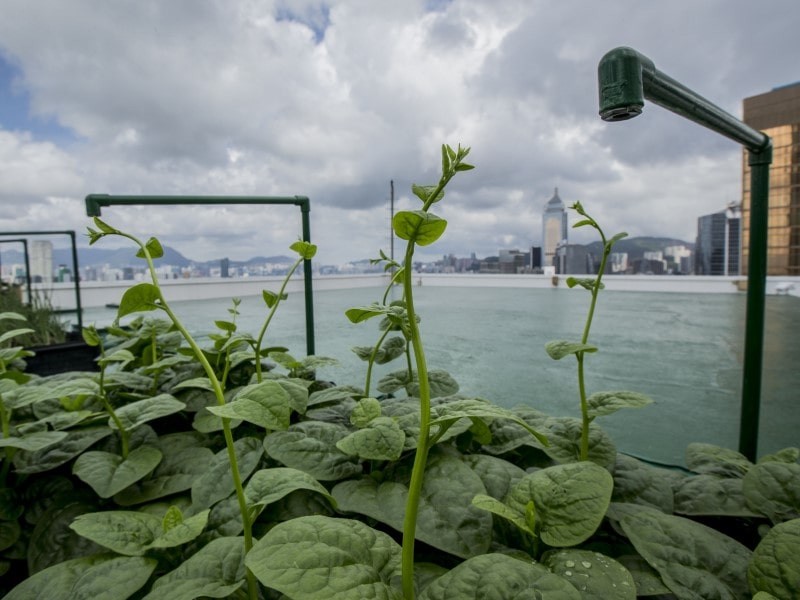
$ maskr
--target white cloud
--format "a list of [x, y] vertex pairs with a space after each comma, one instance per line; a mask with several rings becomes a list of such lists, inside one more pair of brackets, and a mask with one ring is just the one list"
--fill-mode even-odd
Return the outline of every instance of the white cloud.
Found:
[[[612, 231], [693, 238], [697, 216], [718, 210], [740, 194], [740, 149], [729, 141], [648, 103], [643, 116], [629, 123], [605, 124], [597, 116], [596, 66], [603, 53], [618, 45], [631, 45], [654, 60], [657, 67], [738, 115], [741, 99], [793, 81], [800, 42], [794, 28], [800, 9], [794, 0], [776, 0], [767, 8], [745, 1], [644, 3], [628, 0], [602, 5], [586, 0], [571, 2], [467, 0], [440, 3], [345, 0], [326, 3], [310, 0], [106, 3], [6, 0], [0, 28], [0, 51], [17, 63], [33, 114], [52, 119], [76, 133], [77, 141], [61, 146], [23, 133], [0, 130], [0, 221], [52, 228], [54, 223], [85, 223], [82, 198], [88, 193], [155, 194], [308, 195], [312, 203], [312, 238], [320, 244], [319, 261], [332, 263], [372, 256], [388, 245], [388, 184], [394, 178], [398, 208], [419, 206], [408, 190], [412, 182], [434, 183], [441, 142], [470, 145], [476, 170], [458, 177], [438, 211], [451, 223], [432, 253], [491, 254], [503, 245], [525, 246], [539, 242], [542, 208], [557, 185], [566, 203], [578, 199]], [[301, 232], [295, 211], [230, 207], [188, 210], [118, 209], [107, 211], [117, 224], [143, 236], [155, 234], [195, 258], [281, 253]]]

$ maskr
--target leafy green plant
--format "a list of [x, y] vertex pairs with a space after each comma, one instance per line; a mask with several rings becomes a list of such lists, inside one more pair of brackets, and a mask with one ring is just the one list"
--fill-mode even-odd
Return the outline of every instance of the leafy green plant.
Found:
[[[23, 335], [17, 337], [17, 342], [25, 347], [42, 346], [63, 343], [67, 336], [67, 329], [54, 309], [47, 294], [41, 291], [37, 291], [32, 295], [31, 303], [23, 303], [19, 286], [4, 286], [0, 291], [0, 313], [17, 313], [24, 318], [30, 331]], [[0, 335], [8, 331], [8, 322], [0, 321]]]
[[596, 346], [588, 343], [590, 331], [600, 290], [604, 288], [602, 281], [608, 258], [616, 242], [628, 235], [623, 231], [607, 239], [602, 229], [594, 219], [587, 214], [580, 202], [576, 202], [570, 207], [582, 217], [573, 227], [590, 227], [595, 229], [600, 236], [603, 246], [603, 251], [597, 275], [593, 278], [582, 278], [568, 277], [566, 281], [569, 288], [578, 286], [588, 290], [592, 296], [581, 339], [578, 343], [566, 340], [551, 341], [546, 344], [546, 350], [552, 359], [558, 360], [573, 354], [577, 361], [577, 367], [580, 407], [582, 423], [579, 459], [583, 461], [589, 460], [590, 426], [596, 417], [609, 415], [622, 408], [639, 408], [651, 403], [651, 399], [639, 393], [625, 391], [599, 392], [587, 397], [584, 369], [585, 355], [599, 350]]
[[[235, 402], [227, 403], [224, 393], [224, 382], [227, 376], [227, 365], [221, 380], [203, 351], [169, 306], [160, 289], [153, 259], [163, 255], [161, 244], [153, 237], [145, 243], [133, 236], [116, 229], [95, 217], [94, 222], [97, 229], [89, 228], [90, 243], [94, 243], [108, 235], [116, 235], [129, 239], [140, 248], [136, 256], [146, 259], [153, 283], [142, 283], [132, 287], [123, 295], [118, 312], [118, 318], [141, 311], [163, 310], [191, 348], [197, 361], [201, 364], [217, 402], [217, 407], [207, 409], [220, 418], [226, 445], [228, 462], [238, 504], [243, 534], [244, 554], [248, 552], [253, 546], [252, 514], [248, 506], [231, 425], [231, 418], [246, 418], [268, 429], [285, 426], [282, 419], [276, 420], [270, 406], [276, 390], [263, 385], [261, 381], [260, 360], [260, 346], [265, 331], [283, 292], [269, 297], [272, 301], [271, 311], [255, 344], [257, 384], [238, 396]], [[107, 485], [105, 490], [109, 496], [123, 489], [154, 469], [162, 457], [158, 450], [146, 450], [146, 445], [137, 456], [137, 466], [132, 479], [128, 478], [111, 487]], [[315, 246], [305, 242], [298, 242], [292, 246], [302, 256], [295, 264], [315, 254]], [[250, 599], [256, 600], [258, 593], [255, 580], [251, 572], [247, 571], [246, 575]], [[235, 329], [235, 323], [222, 323], [222, 329], [232, 333]], [[158, 397], [149, 399], [151, 404], [163, 406], [165, 402]], [[115, 419], [122, 433], [122, 425]], [[285, 393], [279, 385], [277, 391]], [[123, 462], [131, 458], [123, 456]], [[76, 462], [76, 468], [83, 466]]]
[[[186, 337], [172, 319], [153, 318], [154, 309], [170, 314], [156, 283], [132, 287], [119, 306], [124, 316], [145, 311], [124, 327], [84, 331], [87, 340], [101, 349], [98, 372], [27, 377], [20, 369], [26, 352], [14, 334], [4, 335], [0, 356], [0, 414], [2, 418], [0, 500], [0, 596], [7, 598], [192, 600], [196, 598], [329, 599], [509, 600], [519, 598], [607, 599], [792, 598], [799, 592], [800, 450], [791, 447], [752, 462], [737, 452], [702, 443], [688, 446], [685, 470], [659, 468], [620, 452], [593, 418], [617, 406], [618, 400], [597, 402], [588, 396], [588, 460], [580, 460], [587, 438], [584, 418], [547, 415], [528, 405], [505, 410], [484, 399], [464, 396], [452, 376], [440, 376], [423, 361], [421, 332], [426, 322], [416, 313], [408, 277], [412, 248], [402, 266], [381, 258], [393, 272], [380, 302], [346, 311], [352, 323], [381, 317], [379, 342], [363, 350], [368, 370], [382, 358], [406, 356], [407, 367], [384, 377], [375, 387], [385, 395], [372, 398], [368, 374], [365, 388], [312, 381], [315, 369], [329, 360], [318, 357], [295, 358], [286, 348], [256, 348], [256, 336], [240, 329], [236, 300], [225, 319], [214, 322], [205, 347]], [[412, 245], [435, 237], [424, 209], [399, 218], [398, 228]], [[445, 148], [444, 175], [463, 151]], [[269, 356], [277, 365], [258, 377], [255, 364]], [[157, 241], [137, 245], [144, 258], [158, 253]], [[583, 285], [595, 295], [601, 287], [599, 276]], [[103, 223], [97, 239], [117, 231]], [[13, 329], [26, 329], [17, 315], [10, 318]], [[388, 343], [387, 329], [399, 334], [400, 342]], [[430, 185], [423, 200], [442, 196]], [[239, 482], [235, 484], [231, 456], [235, 456]], [[388, 299], [400, 283], [402, 298]]]

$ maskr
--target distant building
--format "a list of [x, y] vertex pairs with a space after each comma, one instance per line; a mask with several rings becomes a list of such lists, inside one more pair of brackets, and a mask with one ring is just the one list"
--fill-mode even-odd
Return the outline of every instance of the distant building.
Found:
[[31, 281], [38, 283], [50, 283], [53, 279], [53, 249], [52, 242], [45, 240], [33, 240], [30, 245], [30, 259]]
[[516, 250], [500, 250], [498, 256], [498, 268], [500, 273], [508, 273], [513, 274], [525, 272], [527, 266], [530, 262], [529, 255], [520, 251]]
[[[767, 265], [767, 275], [800, 275], [800, 82], [777, 88], [769, 92], [743, 99], [743, 119], [745, 123], [771, 136], [773, 143], [773, 160], [770, 167]], [[743, 161], [743, 184], [742, 207], [743, 231], [742, 256], [742, 273], [746, 274], [748, 261], [750, 210], [750, 169], [746, 150]]]
[[544, 210], [542, 232], [543, 266], [553, 266], [556, 255], [556, 249], [558, 245], [567, 241], [568, 223], [565, 206], [558, 194], [558, 188], [555, 188], [554, 196], [546, 203]]
[[608, 258], [606, 272], [614, 274], [625, 274], [628, 268], [628, 254], [625, 252], [620, 253], [616, 252], [611, 252]]
[[[590, 271], [590, 256], [585, 246], [576, 244], [571, 245], [565, 242], [557, 246], [555, 259], [556, 273], [561, 274], [588, 274]], [[591, 270], [595, 270], [592, 266]]]
[[532, 271], [536, 271], [540, 270], [543, 266], [542, 255], [542, 247], [532, 246], [530, 249], [530, 261], [529, 266]]
[[220, 274], [221, 278], [229, 278], [230, 276], [229, 270], [230, 266], [230, 262], [227, 257], [220, 260]]
[[695, 251], [695, 275], [740, 275], [741, 237], [741, 220], [737, 211], [731, 209], [703, 216], [698, 219], [697, 237]]

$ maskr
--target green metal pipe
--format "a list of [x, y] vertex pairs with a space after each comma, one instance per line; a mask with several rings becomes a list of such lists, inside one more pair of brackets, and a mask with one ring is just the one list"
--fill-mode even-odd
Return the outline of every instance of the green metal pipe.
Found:
[[[74, 230], [47, 230], [43, 231], [28, 231], [6, 232], [0, 232], [0, 236], [11, 235], [36, 236], [43, 235], [66, 235], [70, 236], [74, 274], [73, 278], [76, 303], [76, 308], [78, 323], [78, 331], [82, 331], [82, 310], [80, 288], [80, 276], [78, 270], [76, 239]], [[26, 261], [27, 283], [29, 291], [29, 303], [32, 303], [30, 293], [31, 285], [30, 270], [27, 252], [27, 243], [25, 243], [26, 253], [25, 257]]]
[[652, 61], [631, 48], [621, 47], [610, 51], [601, 60], [598, 67], [600, 117], [607, 121], [617, 121], [629, 119], [641, 114], [646, 99], [735, 141], [748, 149], [751, 168], [751, 211], [747, 303], [746, 312], [739, 451], [751, 460], [756, 460], [757, 449], [763, 355], [764, 313], [766, 282], [769, 169], [772, 159], [772, 145], [769, 136], [752, 128], [688, 88], [656, 69]]
[[[135, 205], [227, 205], [232, 204], [255, 205], [296, 205], [301, 209], [303, 241], [311, 242], [309, 217], [310, 201], [307, 196], [182, 196], [160, 195], [124, 195], [90, 194], [85, 199], [87, 216], [101, 216], [101, 208], [116, 205], [128, 206]], [[304, 283], [307, 356], [315, 355], [312, 271], [311, 260], [304, 260]]]

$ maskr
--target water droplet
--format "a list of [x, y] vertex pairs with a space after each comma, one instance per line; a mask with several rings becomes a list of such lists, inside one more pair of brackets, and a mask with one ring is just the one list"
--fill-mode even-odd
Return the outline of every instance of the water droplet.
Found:
[[569, 577], [572, 576], [572, 571], [567, 570], [564, 574]]
[[568, 568], [574, 568], [575, 566], [575, 562], [571, 560], [569, 560], [565, 562], [565, 566]]
[[587, 569], [591, 568], [592, 565], [591, 562], [587, 561], [582, 561], [581, 563], [583, 567]]

